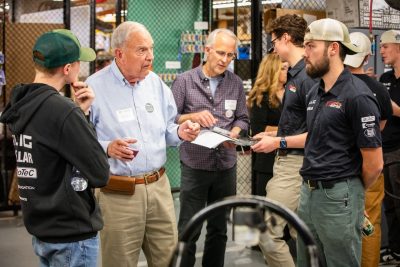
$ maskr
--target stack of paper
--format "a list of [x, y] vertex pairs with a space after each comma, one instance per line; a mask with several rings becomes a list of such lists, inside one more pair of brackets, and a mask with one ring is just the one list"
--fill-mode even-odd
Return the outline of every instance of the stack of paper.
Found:
[[252, 146], [254, 141], [247, 138], [242, 138], [238, 139], [229, 137], [213, 131], [211, 130], [201, 130], [198, 136], [192, 143], [195, 144], [209, 148], [215, 148], [222, 143], [226, 141], [228, 141], [241, 146]]

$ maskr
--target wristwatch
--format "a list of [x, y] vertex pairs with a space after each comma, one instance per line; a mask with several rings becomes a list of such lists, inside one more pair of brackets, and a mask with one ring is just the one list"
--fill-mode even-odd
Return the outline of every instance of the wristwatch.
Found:
[[286, 137], [281, 137], [280, 142], [280, 147], [278, 148], [282, 149], [286, 149], [287, 147], [287, 142], [285, 138]]

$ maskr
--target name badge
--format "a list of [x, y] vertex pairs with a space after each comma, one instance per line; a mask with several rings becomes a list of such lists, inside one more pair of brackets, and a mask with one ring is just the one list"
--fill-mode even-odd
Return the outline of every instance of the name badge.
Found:
[[237, 102], [237, 100], [225, 100], [225, 110], [236, 110]]
[[135, 119], [134, 114], [132, 108], [126, 108], [128, 109], [117, 110], [116, 112], [118, 121], [120, 122], [133, 121]]

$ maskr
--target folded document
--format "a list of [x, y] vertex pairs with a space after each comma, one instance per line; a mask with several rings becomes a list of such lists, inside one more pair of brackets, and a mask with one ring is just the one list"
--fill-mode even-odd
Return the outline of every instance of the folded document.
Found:
[[249, 139], [251, 138], [232, 138], [228, 136], [229, 131], [223, 132], [222, 132], [220, 128], [216, 128], [215, 126], [213, 130], [201, 130], [198, 136], [192, 143], [212, 149], [213, 148], [215, 148], [222, 143], [226, 141], [228, 141], [241, 146], [249, 146], [253, 145], [256, 141]]

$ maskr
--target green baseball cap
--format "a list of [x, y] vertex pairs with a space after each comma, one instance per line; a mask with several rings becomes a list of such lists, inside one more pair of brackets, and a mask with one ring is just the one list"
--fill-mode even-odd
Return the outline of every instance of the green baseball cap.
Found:
[[81, 47], [80, 43], [76, 36], [69, 30], [63, 29], [58, 29], [43, 34], [37, 39], [33, 49], [33, 61], [41, 65], [46, 68], [55, 68], [70, 63], [78, 61], [84, 61], [89, 62], [95, 60], [96, 56], [95, 52], [92, 48], [86, 47]]

